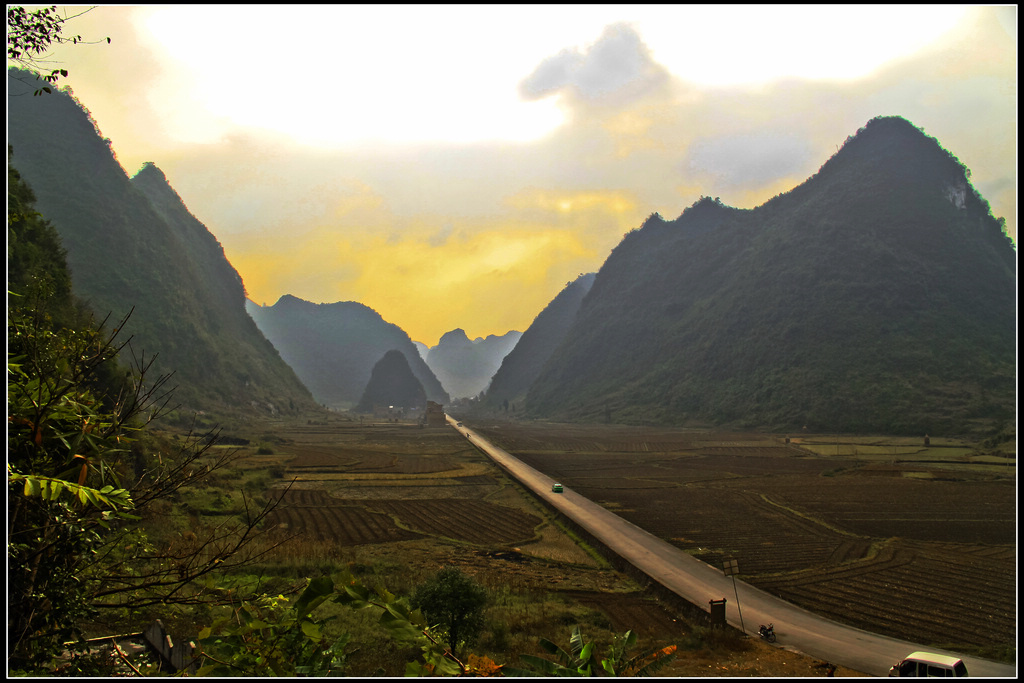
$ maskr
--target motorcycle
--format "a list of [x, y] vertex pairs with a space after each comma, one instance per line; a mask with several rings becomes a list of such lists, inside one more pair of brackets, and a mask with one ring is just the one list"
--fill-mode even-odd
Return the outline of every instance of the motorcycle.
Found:
[[770, 623], [766, 626], [761, 624], [758, 631], [759, 636], [771, 643], [776, 641], [776, 635], [774, 631], [774, 627], [772, 623]]

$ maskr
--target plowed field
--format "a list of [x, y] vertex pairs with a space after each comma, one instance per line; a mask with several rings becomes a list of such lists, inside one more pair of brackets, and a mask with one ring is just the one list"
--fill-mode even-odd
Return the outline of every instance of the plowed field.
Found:
[[667, 541], [718, 567], [726, 558], [738, 559], [742, 579], [806, 608], [866, 630], [940, 647], [1015, 648], [1016, 610], [1016, 507], [1015, 468], [969, 458], [970, 449], [943, 444], [931, 450], [906, 443], [834, 446], [836, 455], [822, 455], [783, 438], [620, 427], [502, 423], [472, 425], [490, 439], [526, 462]]

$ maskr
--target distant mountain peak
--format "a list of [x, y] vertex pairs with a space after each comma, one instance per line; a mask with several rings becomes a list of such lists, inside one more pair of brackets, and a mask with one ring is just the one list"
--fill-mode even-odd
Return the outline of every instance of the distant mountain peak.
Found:
[[421, 409], [425, 407], [427, 398], [423, 386], [413, 373], [405, 355], [400, 350], [389, 350], [373, 367], [370, 378], [359, 404], [355, 408], [355, 412], [370, 412], [377, 408], [400, 408]]
[[148, 161], [143, 163], [138, 172], [132, 177], [155, 177], [167, 182], [166, 174], [152, 161]]
[[502, 335], [491, 335], [470, 340], [463, 329], [458, 328], [443, 335], [436, 346], [428, 350], [425, 360], [451, 397], [475, 397], [486, 388], [504, 358], [514, 347], [521, 336], [520, 332], [512, 330]]
[[446, 333], [439, 339], [438, 346], [454, 344], [465, 344], [472, 343], [465, 331], [461, 328], [457, 328]]
[[905, 118], [898, 116], [878, 116], [869, 121], [853, 135], [848, 137], [841, 149], [822, 167], [822, 171], [833, 166], [867, 164], [884, 173], [887, 177], [900, 176], [926, 182], [934, 179], [953, 184], [970, 178], [970, 171], [958, 158], [941, 146], [938, 140], [930, 136]]
[[375, 310], [358, 302], [313, 303], [286, 293], [272, 306], [263, 307], [253, 304], [247, 308], [259, 328], [309, 388], [319, 403], [338, 409], [346, 409], [358, 402], [374, 366], [388, 350], [397, 350], [405, 355], [413, 373], [421, 383], [429, 399], [441, 403], [448, 403], [449, 397], [405, 332], [396, 325], [389, 323]]

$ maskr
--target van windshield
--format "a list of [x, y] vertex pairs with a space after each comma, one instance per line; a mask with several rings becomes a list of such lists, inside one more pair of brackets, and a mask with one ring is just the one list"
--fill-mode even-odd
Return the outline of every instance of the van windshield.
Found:
[[964, 677], [968, 676], [967, 670], [965, 665], [962, 661], [958, 661], [953, 667], [956, 677]]

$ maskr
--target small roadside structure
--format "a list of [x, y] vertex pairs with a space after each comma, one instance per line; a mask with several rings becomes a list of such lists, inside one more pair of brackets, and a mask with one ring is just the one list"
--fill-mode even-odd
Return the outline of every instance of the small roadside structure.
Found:
[[442, 427], [447, 424], [445, 415], [442, 404], [427, 400], [424, 420], [426, 425], [430, 427]]

